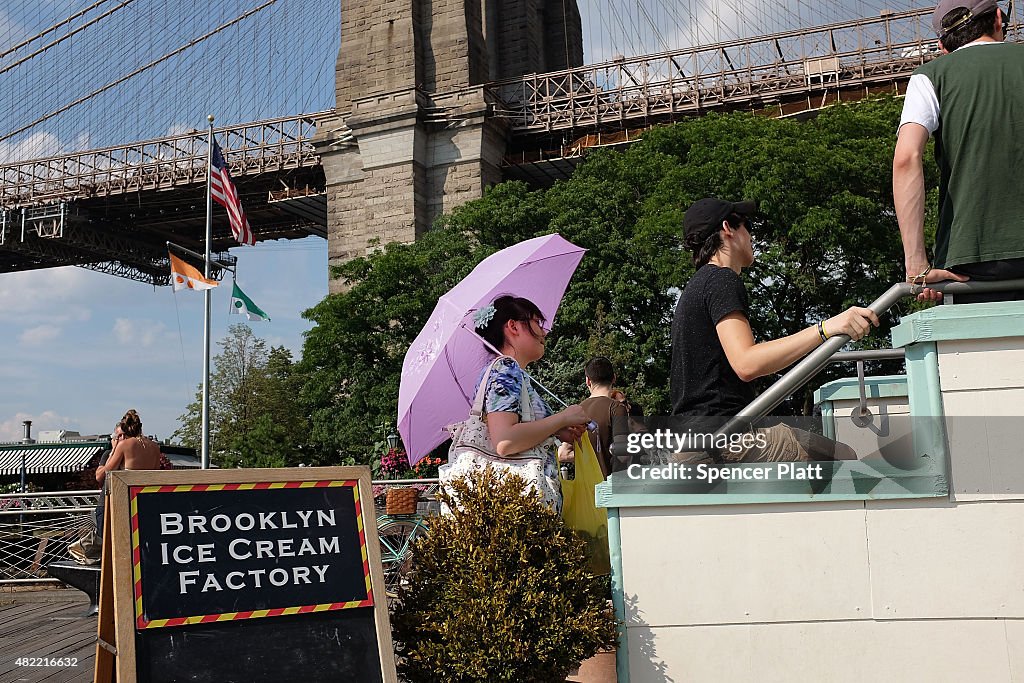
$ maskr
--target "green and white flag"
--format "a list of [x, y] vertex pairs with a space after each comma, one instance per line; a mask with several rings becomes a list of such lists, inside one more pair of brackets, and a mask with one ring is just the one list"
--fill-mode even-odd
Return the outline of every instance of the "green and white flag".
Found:
[[233, 283], [233, 288], [231, 298], [231, 313], [237, 314], [244, 313], [250, 321], [257, 320], [271, 321], [269, 317], [264, 311], [254, 304], [252, 300], [238, 287], [237, 283]]

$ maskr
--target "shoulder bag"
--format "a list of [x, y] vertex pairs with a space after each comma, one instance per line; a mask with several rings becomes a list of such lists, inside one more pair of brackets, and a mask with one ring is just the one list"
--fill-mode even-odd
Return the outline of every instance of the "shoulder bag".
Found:
[[[536, 491], [544, 501], [557, 511], [561, 510], [561, 489], [557, 476], [552, 477], [545, 474], [545, 463], [556, 447], [554, 439], [550, 437], [540, 444], [523, 452], [507, 456], [497, 454], [491, 441], [484, 415], [483, 407], [487, 391], [495, 365], [505, 357], [500, 355], [488, 368], [475, 397], [468, 420], [449, 426], [452, 436], [448, 464], [439, 467], [439, 476], [442, 486], [452, 480], [461, 478], [476, 470], [481, 470], [489, 466], [498, 471], [515, 473], [526, 481], [528, 489]], [[521, 388], [520, 403], [523, 422], [534, 420], [533, 408], [527, 388], [528, 379], [524, 376]]]

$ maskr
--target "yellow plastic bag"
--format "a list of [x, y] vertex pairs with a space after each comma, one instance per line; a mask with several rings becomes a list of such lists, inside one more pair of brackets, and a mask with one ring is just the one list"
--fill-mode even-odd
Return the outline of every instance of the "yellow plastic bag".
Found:
[[603, 481], [602, 471], [588, 435], [582, 437], [574, 443], [575, 463], [575, 479], [562, 481], [563, 506], [562, 510], [563, 518], [567, 525], [582, 535], [587, 543], [591, 569], [596, 574], [610, 574], [610, 566], [608, 538], [607, 511], [603, 508], [598, 508], [595, 503], [595, 486]]

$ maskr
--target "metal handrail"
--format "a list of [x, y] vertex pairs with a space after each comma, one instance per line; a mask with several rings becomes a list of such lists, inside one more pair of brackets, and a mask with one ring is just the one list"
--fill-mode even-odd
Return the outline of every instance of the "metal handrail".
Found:
[[[0, 494], [0, 501], [14, 499], [24, 500], [29, 499], [40, 501], [51, 500], [55, 498], [88, 497], [95, 498], [100, 494], [100, 489], [92, 490], [60, 491], [50, 491]], [[428, 485], [441, 483], [438, 478], [424, 478], [422, 479], [406, 479], [396, 480], [392, 479], [372, 480], [371, 485], [393, 486], [398, 485]], [[45, 505], [43, 506], [33, 507], [33, 509], [52, 509]]]
[[[794, 367], [723, 426], [716, 434], [727, 435], [744, 430], [754, 421], [765, 416], [796, 390], [822, 370], [830, 360], [851, 338], [847, 335], [840, 334], [831, 337], [805, 357]], [[1014, 280], [957, 282], [951, 281], [928, 284], [929, 289], [952, 295], [1024, 289], [1024, 278]], [[917, 290], [909, 282], [896, 283], [867, 307], [877, 315], [884, 313], [902, 298], [916, 294]]]
[[14, 516], [22, 516], [43, 513], [80, 513], [92, 511], [95, 507], [96, 501], [99, 495], [99, 490], [70, 491], [0, 494], [0, 518]]
[[16, 498], [19, 499], [42, 499], [55, 497], [84, 496], [97, 496], [100, 492], [99, 488], [94, 490], [56, 491], [43, 491], [19, 493], [19, 492], [0, 494], [0, 500]]
[[[0, 494], [0, 536], [4, 537], [5, 544], [4, 552], [0, 554], [0, 586], [35, 583], [57, 583], [56, 579], [39, 575], [45, 567], [38, 563], [33, 564], [33, 557], [41, 555], [45, 547], [47, 561], [70, 559], [65, 546], [77, 538], [78, 530], [90, 525], [100, 491], [95, 490]], [[428, 487], [423, 496], [429, 501], [434, 499], [440, 480], [432, 479], [374, 480], [373, 485], [388, 488], [394, 486], [423, 485]], [[16, 544], [12, 552], [12, 541]]]
[[422, 479], [407, 479], [393, 480], [389, 479], [385, 480], [373, 480], [371, 485], [392, 486], [423, 485], [439, 484], [441, 479], [435, 478], [424, 478]]
[[896, 349], [892, 348], [885, 349], [873, 349], [843, 352], [838, 352], [828, 359], [828, 363], [856, 362], [861, 363], [866, 361], [899, 360], [905, 358], [905, 350], [901, 348]]

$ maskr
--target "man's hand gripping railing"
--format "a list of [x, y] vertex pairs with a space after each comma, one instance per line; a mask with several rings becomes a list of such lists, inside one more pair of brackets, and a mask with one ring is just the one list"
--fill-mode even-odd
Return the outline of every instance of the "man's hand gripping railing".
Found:
[[[830, 358], [850, 340], [848, 336], [839, 334], [831, 337], [799, 362], [788, 372], [722, 427], [716, 434], [727, 435], [747, 429], [752, 422], [765, 416], [796, 390], [812, 378], [828, 364]], [[1024, 279], [1017, 280], [956, 282], [950, 281], [929, 284], [929, 289], [954, 295], [1014, 290], [1024, 290]], [[867, 307], [880, 316], [901, 299], [917, 295], [917, 289], [911, 283], [903, 282], [892, 286]]]

